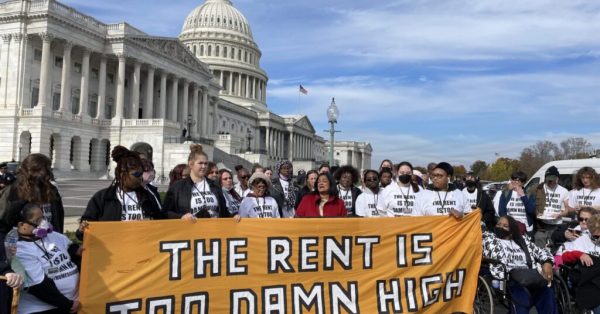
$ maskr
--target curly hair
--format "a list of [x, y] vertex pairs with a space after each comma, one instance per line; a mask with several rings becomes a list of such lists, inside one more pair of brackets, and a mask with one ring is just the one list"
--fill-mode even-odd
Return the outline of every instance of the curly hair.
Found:
[[115, 183], [123, 190], [122, 181], [123, 174], [127, 174], [130, 169], [144, 169], [143, 164], [139, 153], [135, 151], [132, 151], [120, 145], [116, 145], [113, 149], [111, 153], [111, 158], [118, 164], [115, 168]]
[[51, 182], [53, 175], [51, 169], [51, 160], [45, 155], [39, 153], [35, 153], [27, 156], [23, 161], [17, 171], [16, 190], [19, 198], [27, 202], [39, 204], [45, 204], [55, 200], [59, 197], [54, 186]]
[[592, 190], [596, 189], [600, 187], [600, 177], [594, 168], [588, 167], [587, 166], [580, 169], [579, 169], [574, 177], [573, 186], [574, 189], [577, 190], [584, 188], [583, 181], [582, 183], [582, 178], [584, 175], [588, 175], [592, 177], [591, 188]]
[[350, 173], [352, 177], [352, 184], [357, 184], [359, 181], [360, 177], [359, 173], [357, 169], [350, 165], [344, 165], [337, 169], [337, 170], [334, 175], [335, 180], [339, 182], [341, 178], [341, 176], [345, 173]]

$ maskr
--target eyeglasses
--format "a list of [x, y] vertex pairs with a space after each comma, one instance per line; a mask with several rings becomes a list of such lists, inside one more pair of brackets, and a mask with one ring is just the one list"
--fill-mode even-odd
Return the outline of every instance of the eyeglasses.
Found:
[[379, 181], [378, 178], [367, 178], [366, 177], [365, 182], [375, 182]]
[[137, 178], [141, 177], [143, 174], [143, 172], [139, 171], [134, 172], [129, 174]]
[[589, 218], [577, 217], [579, 218], [577, 218], [579, 222], [587, 222]]
[[238, 178], [246, 180], [247, 179], [249, 179], [249, 176], [241, 176]]

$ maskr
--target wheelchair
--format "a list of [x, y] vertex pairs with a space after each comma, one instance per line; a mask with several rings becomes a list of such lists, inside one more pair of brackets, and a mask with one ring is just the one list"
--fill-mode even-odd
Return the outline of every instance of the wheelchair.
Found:
[[574, 271], [575, 266], [562, 264], [559, 268], [559, 272], [563, 279], [564, 277], [566, 282], [567, 291], [570, 297], [572, 313], [581, 314], [594, 314], [591, 310], [580, 308], [576, 301], [576, 293], [575, 284], [570, 274]]
[[[497, 261], [484, 259], [481, 265], [473, 308], [473, 312], [477, 314], [488, 314], [498, 312], [516, 313], [515, 303], [512, 298], [508, 284], [510, 280], [510, 275], [504, 267], [504, 279], [500, 280], [494, 279], [489, 271], [489, 264], [501, 264]], [[553, 290], [557, 305], [558, 313], [563, 314], [575, 313], [573, 310], [567, 284], [563, 279], [559, 273], [555, 271], [552, 284]], [[493, 281], [496, 281], [498, 287], [494, 287]]]

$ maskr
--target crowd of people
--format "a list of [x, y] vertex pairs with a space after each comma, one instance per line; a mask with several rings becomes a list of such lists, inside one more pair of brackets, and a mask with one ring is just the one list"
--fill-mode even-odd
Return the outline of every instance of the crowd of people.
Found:
[[[294, 176], [293, 164], [286, 160], [279, 161], [272, 169], [255, 164], [250, 170], [238, 165], [235, 169], [219, 169], [198, 144], [191, 144], [187, 163], [176, 166], [171, 172], [168, 190], [163, 199], [154, 184], [155, 172], [153, 163], [145, 156], [117, 145], [110, 154], [116, 164], [113, 183], [93, 195], [82, 216], [76, 236], [84, 242], [84, 231], [90, 221], [125, 221], [179, 219], [194, 222], [198, 219], [228, 218], [238, 222], [245, 218], [364, 217], [444, 216], [458, 220], [475, 210], [480, 210], [482, 218], [484, 256], [501, 262], [507, 272], [525, 269], [536, 269], [541, 280], [551, 282], [556, 265], [561, 263], [580, 266], [600, 280], [594, 269], [600, 266], [600, 178], [593, 168], [584, 167], [574, 175], [574, 190], [568, 191], [558, 184], [558, 170], [552, 167], [546, 171], [544, 182], [526, 192], [527, 175], [519, 170], [513, 174], [507, 187], [492, 198], [482, 190], [479, 178], [473, 172], [455, 181], [453, 167], [447, 162], [431, 163], [425, 172], [417, 171], [409, 161], [395, 163], [385, 159], [378, 169], [359, 170], [349, 165], [339, 167], [322, 164], [317, 169], [301, 170]], [[61, 198], [53, 178], [50, 159], [42, 154], [31, 154], [23, 160], [16, 174], [0, 191], [0, 274], [7, 278], [0, 295], [0, 314], [7, 308], [8, 288], [24, 286], [19, 308], [20, 313], [76, 313], [79, 308], [77, 292], [78, 271], [81, 249], [62, 234], [64, 226], [64, 211]], [[526, 312], [533, 306], [543, 313], [556, 313], [556, 302], [550, 286], [524, 287], [517, 282], [510, 282], [512, 293], [517, 302], [517, 312]], [[490, 264], [490, 272], [496, 279], [504, 279], [505, 273]], [[592, 280], [583, 291], [600, 292], [599, 286]], [[587, 306], [600, 314], [600, 302]]]

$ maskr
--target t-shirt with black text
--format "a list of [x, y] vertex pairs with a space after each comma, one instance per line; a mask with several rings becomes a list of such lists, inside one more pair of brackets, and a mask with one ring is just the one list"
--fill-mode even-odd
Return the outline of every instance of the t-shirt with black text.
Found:
[[195, 215], [199, 212], [203, 210], [207, 210], [211, 218], [219, 218], [219, 213], [217, 197], [214, 194], [210, 189], [210, 186], [206, 183], [206, 179], [199, 182], [196, 182], [192, 188], [191, 195], [191, 205], [190, 207], [192, 215]]
[[139, 203], [137, 195], [135, 191], [127, 192], [122, 191], [120, 188], [117, 188], [117, 198], [121, 204], [121, 221], [139, 221], [145, 219], [141, 206]]
[[247, 218], [280, 218], [279, 209], [277, 203], [274, 198], [268, 196], [264, 197], [260, 197], [246, 196], [242, 201], [240, 205], [239, 212], [240, 217]]
[[369, 188], [365, 188], [361, 194], [357, 198], [355, 208], [357, 216], [364, 217], [385, 217], [386, 213], [378, 210], [377, 205], [378, 201], [382, 194], [382, 190], [379, 190], [377, 194], [373, 193]]
[[[521, 198], [516, 192], [512, 191], [511, 197], [506, 206], [506, 211], [507, 215], [511, 216], [516, 220], [522, 223], [527, 227], [527, 231], [533, 231], [533, 225], [529, 225], [527, 218], [525, 205], [521, 199]], [[501, 191], [497, 193], [502, 193]]]
[[463, 194], [461, 190], [443, 191], [439, 191], [423, 190], [423, 205], [417, 209], [416, 215], [421, 216], [449, 215], [451, 209], [454, 209], [464, 214], [470, 206]]
[[395, 183], [392, 183], [383, 190], [379, 199], [377, 207], [381, 211], [385, 212], [385, 216], [390, 217], [411, 216], [415, 215], [416, 209], [422, 206], [423, 193], [424, 189], [420, 189], [415, 193], [412, 186], [402, 187]]
[[591, 190], [587, 188], [583, 188], [578, 190], [571, 190], [568, 196], [568, 202], [569, 206], [574, 208], [578, 206], [578, 205], [582, 207], [599, 206], [600, 204], [600, 189]]
[[353, 207], [352, 192], [351, 193], [352, 188], [351, 187], [346, 190], [340, 185], [338, 185], [338, 193], [339, 197], [343, 202], [348, 214], [348, 216], [350, 216], [354, 215], [354, 212], [352, 208]]
[[551, 219], [551, 217], [561, 213], [564, 209], [564, 202], [568, 195], [568, 190], [558, 184], [554, 189], [549, 188], [545, 183], [543, 187], [545, 194], [545, 204], [544, 211], [541, 218], [544, 223], [555, 225], [559, 225], [562, 224], [562, 217], [558, 217], [557, 219]]

